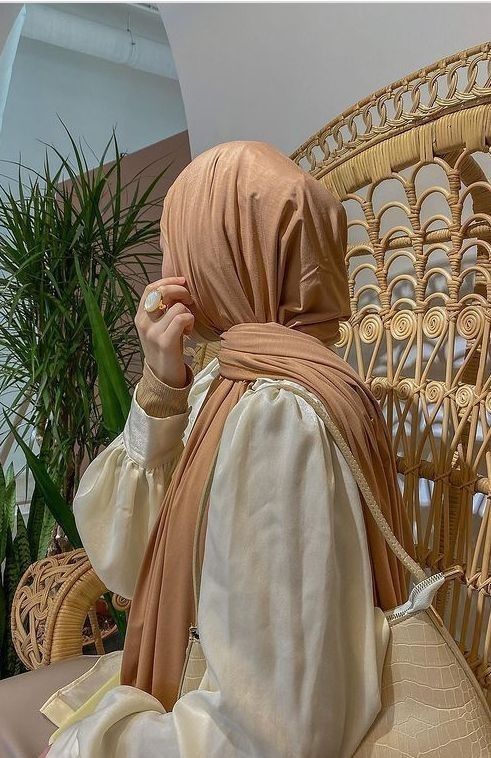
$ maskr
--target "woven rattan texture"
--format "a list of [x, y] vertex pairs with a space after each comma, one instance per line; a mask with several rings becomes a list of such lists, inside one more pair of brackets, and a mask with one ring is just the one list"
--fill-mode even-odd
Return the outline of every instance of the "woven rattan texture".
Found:
[[[33, 564], [22, 577], [15, 594], [12, 611], [11, 626], [14, 646], [21, 660], [27, 668], [32, 669], [82, 652], [82, 631], [85, 620], [97, 599], [104, 591], [105, 587], [93, 570], [84, 550], [79, 549], [58, 555], [50, 556]], [[99, 652], [103, 652], [101, 637], [96, 628], [95, 638]], [[91, 614], [94, 622], [96, 614]]]
[[441, 115], [456, 112], [462, 108], [488, 102], [491, 97], [491, 77], [490, 56], [491, 42], [456, 53], [379, 90], [356, 104], [328, 123], [300, 146], [291, 156], [299, 165], [319, 178], [329, 172], [344, 160], [364, 150], [369, 146], [410, 130], [413, 126], [437, 120]]
[[465, 567], [465, 583], [454, 582], [437, 597], [437, 608], [488, 695], [491, 688], [490, 560], [491, 552], [491, 366], [490, 343], [491, 313], [491, 164], [489, 150], [491, 139], [491, 47], [487, 44], [448, 58], [372, 95], [324, 127], [291, 156], [297, 163], [308, 170], [341, 198], [349, 218], [348, 266], [352, 311], [351, 321], [342, 325], [339, 351], [360, 373], [381, 403], [393, 435], [406, 506], [413, 522], [420, 565], [432, 571], [460, 563]]

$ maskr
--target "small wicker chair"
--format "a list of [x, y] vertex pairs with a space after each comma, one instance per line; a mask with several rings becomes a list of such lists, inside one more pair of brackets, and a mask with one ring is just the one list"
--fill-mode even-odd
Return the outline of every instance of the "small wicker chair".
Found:
[[[420, 564], [432, 572], [459, 563], [465, 567], [465, 578], [439, 594], [436, 606], [468, 660], [486, 694], [491, 697], [491, 612], [490, 603], [491, 511], [491, 188], [488, 165], [491, 136], [491, 44], [485, 44], [441, 61], [371, 95], [322, 128], [290, 157], [335, 193], [345, 205], [350, 221], [347, 259], [353, 316], [342, 328], [339, 350], [363, 377], [381, 403], [393, 435], [405, 504], [413, 522]], [[61, 585], [67, 600], [45, 599], [49, 607], [33, 615], [26, 624], [29, 612], [18, 608], [24, 587], [19, 587], [13, 613], [14, 640], [25, 661], [38, 645], [40, 621], [45, 619], [47, 655], [31, 654], [33, 667], [60, 658], [80, 647], [80, 626], [101, 590], [85, 557], [86, 580], [74, 571], [69, 586]], [[69, 600], [76, 609], [65, 614]], [[29, 569], [34, 576], [42, 561]], [[92, 591], [80, 589], [85, 581]]]

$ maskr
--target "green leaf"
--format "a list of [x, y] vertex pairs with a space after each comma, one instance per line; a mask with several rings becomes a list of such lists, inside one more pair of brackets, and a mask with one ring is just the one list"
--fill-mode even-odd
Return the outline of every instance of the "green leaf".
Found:
[[75, 548], [82, 547], [82, 542], [80, 538], [73, 514], [69, 506], [61, 496], [55, 484], [49, 474], [43, 461], [38, 458], [26, 444], [9, 420], [6, 414], [4, 414], [6, 422], [20, 447], [24, 453], [28, 465], [32, 473], [46, 504], [56, 521], [62, 528], [71, 544]]
[[4, 574], [5, 612], [5, 629], [2, 650], [0, 655], [2, 670], [2, 677], [14, 675], [18, 669], [18, 659], [13, 646], [12, 641], [9, 621], [11, 613], [13, 598], [20, 579], [20, 573], [14, 548], [11, 533], [8, 531]]
[[[5, 592], [3, 586], [3, 584], [0, 580], [0, 650], [1, 652], [4, 642], [6, 629], [8, 624], [7, 606], [6, 601]], [[1, 677], [1, 659], [0, 661], [0, 679]]]
[[[95, 161], [90, 147], [67, 131], [69, 156], [49, 144], [42, 150], [37, 171], [19, 161], [4, 162], [12, 171], [11, 179], [0, 186], [0, 352], [0, 394], [8, 393], [8, 418], [19, 420], [18, 433], [27, 442], [35, 434], [46, 446], [45, 466], [63, 499], [70, 503], [81, 475], [82, 461], [93, 458], [122, 429], [130, 404], [130, 394], [120, 375], [125, 373], [130, 390], [139, 374], [127, 368], [142, 363], [142, 352], [133, 321], [142, 287], [148, 283], [149, 267], [162, 255], [158, 250], [160, 205], [164, 190], [162, 179], [168, 167], [160, 160], [129, 176], [114, 132]], [[40, 501], [34, 501], [32, 518], [27, 526], [32, 555], [42, 552], [41, 542], [53, 521], [47, 505], [42, 509], [43, 493], [39, 490]], [[2, 523], [5, 517], [0, 492], [0, 553], [5, 551]], [[80, 273], [93, 300], [87, 309], [87, 294], [80, 288]], [[49, 439], [45, 444], [47, 420], [51, 427]]]
[[[45, 557], [51, 536], [56, 522], [52, 515], [46, 507], [43, 497], [37, 484], [36, 483], [30, 501], [27, 529], [31, 554], [33, 561], [38, 560]], [[46, 463], [47, 453], [51, 444], [51, 440], [52, 436], [48, 428], [44, 433], [38, 458]]]
[[17, 532], [13, 542], [14, 550], [16, 557], [20, 575], [22, 576], [27, 569], [28, 569], [32, 562], [28, 536], [26, 526], [22, 515], [20, 509], [17, 509]]
[[13, 548], [13, 542], [11, 533], [8, 533], [4, 574], [4, 583], [3, 581], [8, 607], [10, 609], [14, 595], [16, 589], [20, 578], [20, 573], [16, 554]]
[[131, 403], [131, 398], [122, 369], [119, 364], [110, 335], [94, 294], [85, 282], [81, 273], [79, 261], [76, 257], [75, 263], [80, 285], [91, 327], [93, 346], [98, 369], [99, 389], [105, 426], [112, 434], [118, 434], [123, 430], [129, 411]]
[[37, 553], [35, 556], [35, 560], [40, 560], [46, 556], [53, 532], [56, 525], [56, 521], [48, 509], [45, 506], [44, 510], [42, 526], [39, 535], [39, 540]]
[[31, 553], [33, 561], [41, 559], [45, 557], [56, 522], [49, 510], [47, 509], [42, 496], [36, 483], [33, 492], [29, 508], [29, 514], [27, 528]]
[[39, 488], [35, 485], [30, 502], [29, 509], [27, 528], [28, 535], [31, 553], [36, 561], [39, 557], [39, 547], [40, 535], [42, 528], [45, 510], [44, 502], [39, 492]]
[[8, 469], [5, 478], [5, 506], [7, 523], [11, 531], [13, 531], [14, 527], [16, 503], [16, 485], [13, 466], [11, 462]]
[[1, 566], [5, 558], [7, 538], [7, 531], [9, 527], [9, 523], [7, 509], [6, 489], [5, 476], [2, 467], [0, 463], [0, 569], [1, 571]]

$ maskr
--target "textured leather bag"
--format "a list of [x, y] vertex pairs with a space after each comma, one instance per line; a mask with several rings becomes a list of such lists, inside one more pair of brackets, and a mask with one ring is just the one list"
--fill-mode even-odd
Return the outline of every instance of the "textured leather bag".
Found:
[[[344, 456], [378, 527], [392, 550], [417, 582], [411, 591], [407, 602], [385, 614], [389, 624], [391, 634], [383, 667], [381, 689], [381, 709], [352, 758], [394, 758], [397, 754], [409, 758], [489, 758], [491, 754], [491, 712], [480, 686], [461, 652], [431, 604], [437, 590], [446, 582], [458, 577], [463, 571], [459, 567], [427, 577], [421, 568], [407, 553], [397, 540], [380, 510], [352, 453], [321, 403], [312, 403]], [[201, 646], [196, 622], [191, 628], [178, 697], [198, 688], [206, 669], [206, 662]], [[195, 533], [193, 557], [193, 576], [196, 616], [198, 607], [201, 575], [198, 547], [217, 456], [216, 452], [201, 500]]]

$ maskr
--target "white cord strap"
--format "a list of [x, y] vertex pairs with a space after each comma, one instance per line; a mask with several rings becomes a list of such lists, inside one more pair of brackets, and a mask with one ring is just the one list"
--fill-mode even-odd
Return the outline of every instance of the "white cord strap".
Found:
[[[302, 394], [301, 396], [311, 405], [324, 422], [328, 431], [339, 448], [351, 471], [378, 528], [390, 549], [418, 583], [427, 578], [426, 573], [412, 558], [397, 539], [384, 516], [372, 492], [358, 463], [343, 436], [332, 420], [322, 402]], [[195, 603], [196, 624], [198, 608], [201, 578], [201, 563], [199, 557], [199, 544], [206, 506], [210, 493], [220, 445], [218, 443], [202, 495], [199, 504], [193, 548], [193, 584]]]

